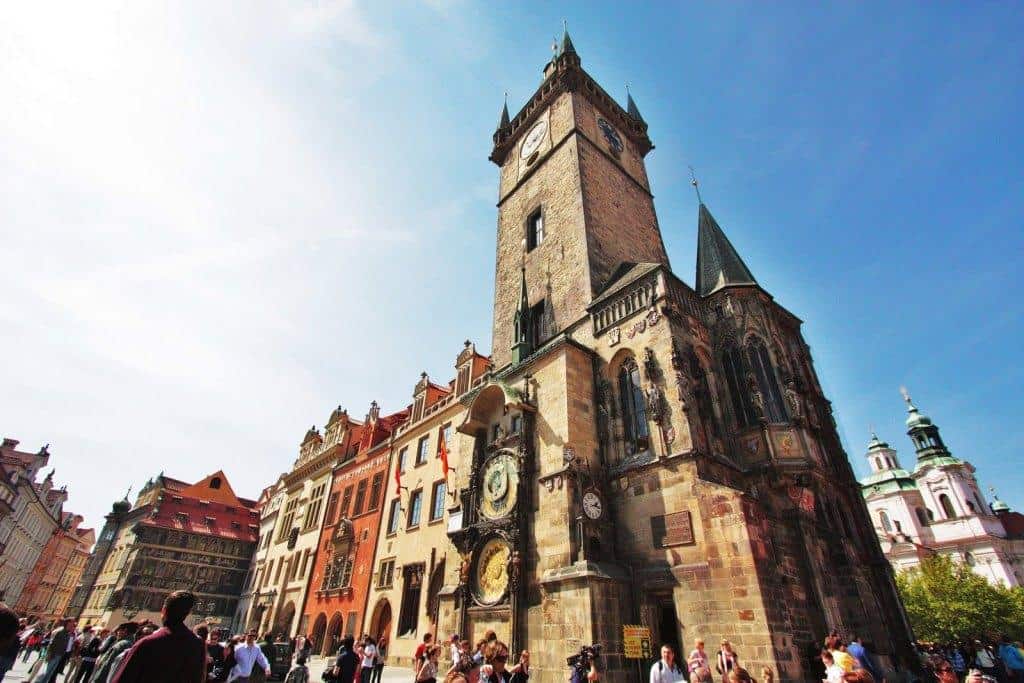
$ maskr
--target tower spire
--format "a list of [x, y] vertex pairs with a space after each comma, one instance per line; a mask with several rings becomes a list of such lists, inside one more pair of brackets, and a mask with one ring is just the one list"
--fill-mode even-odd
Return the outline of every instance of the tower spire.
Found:
[[508, 94], [506, 90], [504, 96], [504, 101], [497, 130], [496, 132], [501, 131], [510, 126], [510, 119], [507, 102]]
[[627, 98], [627, 112], [631, 117], [640, 122], [645, 123], [645, 122], [640, 112], [631, 95], [628, 84], [626, 84]]
[[[696, 291], [701, 296], [706, 296], [726, 286], [742, 286], [751, 285], [756, 286], [757, 282], [702, 200], [699, 205], [697, 261], [696, 276]], [[692, 184], [697, 188], [695, 179]]]
[[521, 267], [521, 284], [519, 301], [514, 316], [514, 324], [512, 346], [512, 365], [518, 364], [531, 353], [531, 331], [532, 323], [530, 313], [526, 276], [525, 257], [526, 245], [524, 239]]
[[577, 53], [572, 42], [567, 29], [567, 21], [563, 20], [563, 34], [561, 42], [560, 51], [561, 55], [571, 54], [576, 55]]

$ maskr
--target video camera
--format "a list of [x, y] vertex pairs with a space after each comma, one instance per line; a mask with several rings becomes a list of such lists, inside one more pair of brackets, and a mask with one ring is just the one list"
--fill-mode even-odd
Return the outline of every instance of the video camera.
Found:
[[581, 647], [580, 652], [567, 658], [567, 665], [575, 669], [586, 670], [590, 668], [591, 664], [597, 661], [600, 655], [601, 647], [600, 643], [592, 645], [585, 645]]

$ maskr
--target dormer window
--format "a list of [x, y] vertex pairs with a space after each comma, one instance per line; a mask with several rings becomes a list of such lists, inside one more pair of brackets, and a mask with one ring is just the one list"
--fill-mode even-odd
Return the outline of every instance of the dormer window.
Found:
[[218, 477], [213, 477], [210, 482], [210, 489], [221, 489], [222, 480]]

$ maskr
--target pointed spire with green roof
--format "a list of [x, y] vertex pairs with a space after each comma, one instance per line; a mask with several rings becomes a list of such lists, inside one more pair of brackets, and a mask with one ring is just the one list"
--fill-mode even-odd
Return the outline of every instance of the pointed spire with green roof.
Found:
[[939, 433], [939, 429], [927, 415], [922, 414], [914, 404], [909, 393], [904, 386], [900, 389], [908, 408], [908, 415], [906, 423], [908, 429], [907, 433], [914, 443], [917, 456], [916, 472], [927, 466], [960, 465], [964, 463], [953, 456], [945, 445]]

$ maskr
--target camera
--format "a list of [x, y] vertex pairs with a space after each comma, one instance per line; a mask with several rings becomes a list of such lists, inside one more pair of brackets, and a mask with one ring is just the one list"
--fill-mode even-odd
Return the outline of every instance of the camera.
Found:
[[601, 648], [600, 644], [588, 645], [581, 646], [580, 652], [567, 658], [567, 665], [575, 669], [589, 669], [592, 663], [596, 662], [600, 655]]

